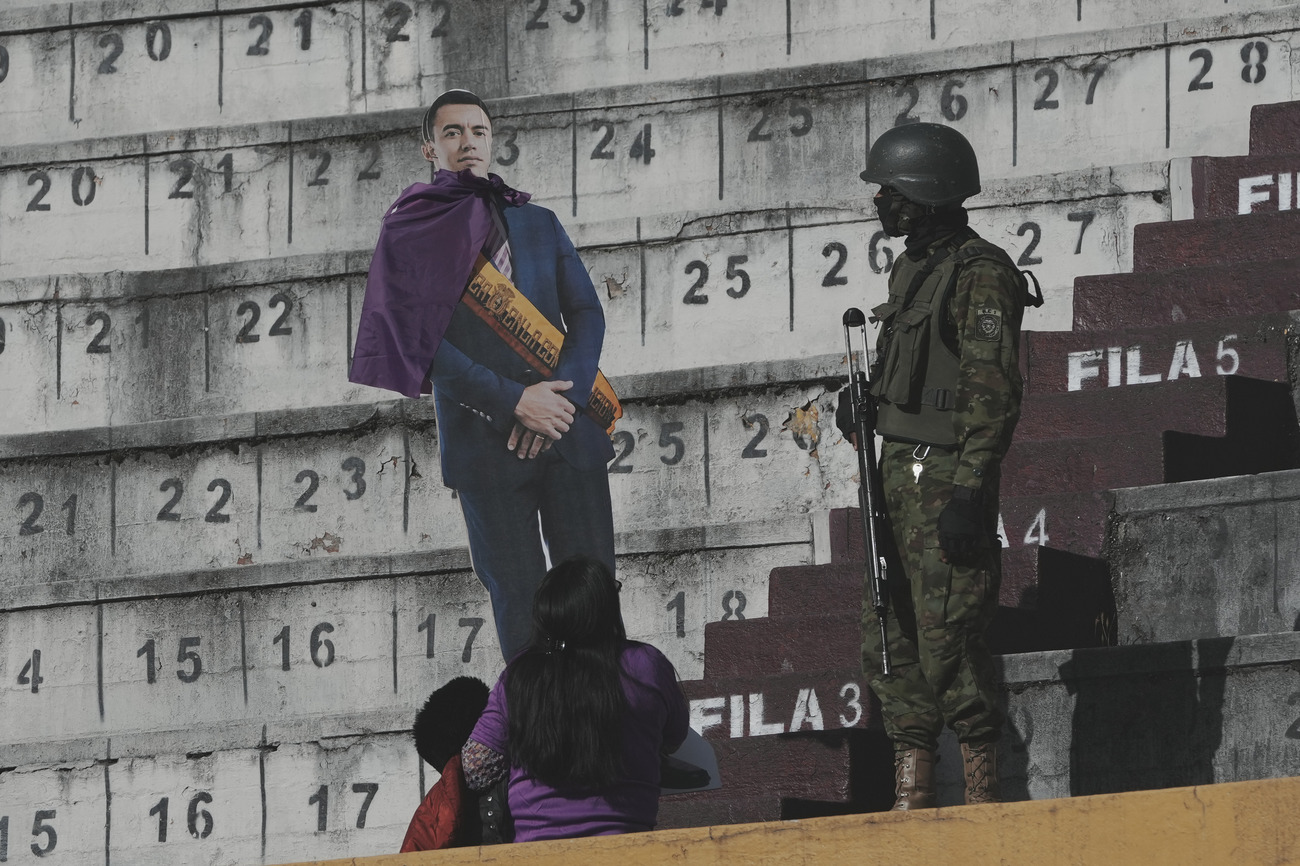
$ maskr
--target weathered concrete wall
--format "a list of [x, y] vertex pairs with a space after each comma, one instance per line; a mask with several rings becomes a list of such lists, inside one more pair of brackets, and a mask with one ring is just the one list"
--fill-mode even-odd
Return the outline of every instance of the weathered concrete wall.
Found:
[[[78, 757], [46, 763], [43, 743], [10, 750], [24, 768], [0, 774], [0, 812], [25, 816], [51, 803], [61, 862], [90, 862], [109, 847], [114, 862], [164, 863], [195, 856], [212, 863], [279, 862], [294, 858], [389, 852], [397, 848], [411, 811], [437, 774], [420, 765], [405, 734], [406, 715], [394, 711], [260, 725], [257, 721], [204, 730], [87, 740]], [[1296, 731], [1300, 684], [1294, 666], [1300, 655], [1300, 635], [1291, 634], [1003, 657], [1010, 727], [1003, 745], [1003, 786], [1011, 799], [1038, 799], [1300, 774], [1300, 744]], [[815, 712], [805, 693], [801, 718], [805, 730], [819, 717], [827, 730], [856, 722], [853, 690], [826, 690]], [[773, 729], [788, 708], [758, 694], [740, 699], [752, 721], [733, 729], [737, 737], [773, 734], [752, 722], [756, 708], [767, 714], [760, 722]], [[940, 764], [945, 804], [960, 801], [955, 755], [948, 752]], [[703, 725], [718, 713], [704, 698], [692, 708]], [[11, 830], [12, 850], [26, 852], [27, 836]], [[160, 800], [167, 796], [166, 839], [160, 838]], [[198, 839], [186, 831], [192, 803]], [[45, 835], [32, 835], [38, 847], [46, 845]], [[304, 673], [329, 675], [329, 668]]]
[[[412, 407], [400, 402], [373, 416], [369, 407], [248, 419], [261, 429], [176, 423], [163, 430], [135, 428], [143, 436], [164, 433], [152, 441], [131, 443], [121, 429], [115, 442], [99, 444], [90, 437], [66, 436], [74, 453], [0, 460], [0, 497], [13, 503], [13, 520], [0, 527], [0, 552], [9, 563], [0, 582], [7, 607], [170, 592], [176, 575], [335, 558], [412, 560], [464, 546], [464, 531], [459, 507], [441, 481], [431, 402]], [[852, 451], [818, 445], [841, 441], [832, 421], [834, 396], [823, 386], [771, 388], [707, 399], [681, 393], [672, 403], [630, 402], [614, 436], [618, 454], [610, 470], [616, 527], [633, 534], [763, 523], [778, 515], [800, 521], [851, 501]]]
[[[920, 5], [892, 0], [829, 0], [811, 4], [682, 2], [633, 5], [599, 0], [521, 4], [448, 0], [432, 3], [309, 2], [288, 9], [264, 2], [223, 3], [212, 0], [121, 0], [55, 4], [0, 13], [0, 42], [6, 62], [1, 82], [16, 120], [3, 134], [5, 142], [54, 142], [176, 128], [370, 112], [425, 103], [447, 86], [468, 86], [489, 97], [566, 93], [600, 85], [630, 85], [678, 79], [684, 69], [698, 76], [800, 69], [814, 64], [860, 60], [865, 55], [905, 63], [911, 55], [942, 49], [1019, 43], [1021, 58], [1066, 56], [1040, 43], [1058, 35], [1142, 27], [1158, 39], [1164, 23], [1224, 14], [1217, 0], [1165, 0], [1137, 5], [1089, 1], [1043, 8], [1032, 0]], [[1280, 0], [1250, 0], [1233, 5], [1234, 18], [1267, 17]], [[950, 113], [961, 112], [956, 94], [943, 94]], [[1178, 41], [1191, 43], [1200, 33], [1183, 30]], [[1203, 35], [1221, 35], [1213, 25]]]
[[1294, 530], [1300, 523], [1300, 472], [1279, 472], [1116, 491], [1106, 547], [1116, 591], [1120, 643], [1133, 643], [1300, 631], [1300, 541]]
[[[664, 648], [685, 679], [703, 675], [706, 624], [767, 615], [769, 569], [824, 560], [824, 510], [852, 503], [855, 466], [829, 420], [841, 359], [839, 311], [878, 302], [900, 244], [881, 235], [856, 176], [874, 136], [912, 118], [951, 123], [970, 137], [981, 154], [985, 186], [972, 211], [975, 226], [1040, 275], [1051, 302], [1026, 322], [1039, 330], [1068, 330], [1073, 276], [1133, 269], [1133, 227], [1183, 209], [1183, 174], [1167, 177], [1170, 157], [1244, 151], [1249, 106], [1297, 96], [1297, 7], [1264, 0], [1148, 2], [912, 4], [889, 1], [793, 3], [405, 0], [276, 5], [260, 0], [82, 0], [0, 12], [0, 413], [0, 805], [11, 860], [250, 863], [392, 851], [433, 771], [420, 765], [402, 731], [426, 692], [460, 672], [492, 679], [501, 666], [485, 595], [470, 574], [457, 502], [440, 486], [431, 409], [344, 382], [377, 218], [401, 188], [428, 175], [412, 134], [423, 104], [447, 85], [476, 87], [497, 111], [496, 169], [561, 215], [600, 289], [609, 327], [603, 365], [626, 400], [611, 471], [625, 614], [632, 634]], [[1012, 793], [1031, 796], [1265, 774], [1296, 765], [1284, 719], [1297, 647], [1239, 640], [1236, 647], [1178, 645], [1113, 662], [1078, 654], [1009, 661]], [[1061, 392], [1150, 382], [1152, 361], [1198, 354], [1202, 374], [1283, 375], [1282, 316], [1253, 330], [1026, 341], [1034, 388]], [[773, 677], [754, 686], [744, 665], [692, 707], [698, 726], [726, 740], [873, 724], [871, 701], [856, 677]], [[1015, 546], [1046, 544], [1080, 508], [1035, 488], [1008, 505], [1004, 533]], [[1135, 707], [1144, 725], [1131, 750], [1098, 739], [1127, 722], [1119, 707]], [[1126, 758], [1131, 774], [1088, 757], [1107, 748]], [[1191, 713], [1194, 736], [1174, 726]]]
[[[860, 208], [862, 187], [844, 181], [855, 177], [873, 133], [910, 118], [950, 121], [976, 142], [987, 179], [1033, 176], [1086, 167], [1108, 167], [1173, 156], [1244, 149], [1247, 110], [1251, 104], [1289, 99], [1296, 94], [1289, 45], [1294, 36], [1292, 16], [1278, 12], [1182, 26], [1172, 38], [1162, 28], [1107, 32], [1105, 40], [1115, 59], [1091, 66], [1099, 34], [1039, 40], [1031, 45], [1042, 57], [1066, 59], [1033, 66], [1008, 43], [976, 55], [968, 48], [876, 63], [815, 67], [797, 75], [729, 75], [709, 87], [693, 83], [583, 92], [566, 101], [538, 96], [500, 102], [497, 159], [506, 175], [526, 181], [531, 190], [576, 222], [615, 223], [615, 236], [585, 238], [588, 242], [631, 241], [635, 220], [665, 215], [678, 227], [683, 213], [723, 213], [813, 205]], [[177, 266], [229, 260], [231, 247], [247, 257], [370, 246], [378, 215], [400, 187], [425, 175], [412, 138], [418, 110], [353, 118], [203, 129], [36, 148], [11, 148], [1, 153], [0, 199], [12, 202], [0, 239], [0, 272], [7, 276], [92, 269]], [[1275, 48], [1261, 78], [1254, 64], [1210, 88], [1214, 56], [1261, 55], [1254, 42], [1237, 43], [1262, 29]], [[1028, 214], [1016, 225], [1024, 247], [1035, 241]], [[1166, 63], [1189, 68], [1187, 87], [1176, 86]], [[655, 159], [635, 141], [657, 129]], [[1186, 44], [1178, 40], [1213, 32], [1215, 42]], [[1087, 234], [1086, 206], [1071, 221]], [[1070, 199], [1064, 189], [1038, 200]], [[1090, 147], [1070, 147], [1082, 137]]]
[[[8, 372], [0, 390], [14, 408], [0, 420], [0, 433], [13, 434], [376, 400], [382, 392], [345, 382], [370, 254], [330, 254], [336, 240], [322, 234], [309, 241], [321, 254], [171, 271], [33, 277], [0, 283], [0, 317], [6, 338], [0, 362]], [[884, 299], [889, 266], [903, 248], [857, 212], [813, 208], [731, 217], [720, 225], [706, 219], [680, 228], [673, 236], [629, 238], [614, 246], [586, 246], [581, 252], [605, 304], [607, 331], [602, 367], [612, 377], [674, 369], [810, 358], [837, 352], [843, 343], [835, 311], [851, 305], [869, 307]], [[1152, 196], [1165, 182], [1158, 171], [1133, 170], [1104, 196], [1089, 202], [1027, 202], [1022, 188], [990, 191], [1018, 203], [975, 211], [976, 228], [1012, 248], [1029, 243], [1018, 255], [1038, 273], [1051, 302], [1028, 316], [1042, 328], [1069, 328], [1071, 279], [1080, 270], [1107, 273], [1130, 266], [1132, 226], [1166, 216]], [[195, 233], [225, 247], [215, 257], [232, 259], [251, 254], [236, 228], [256, 218], [234, 214], [226, 241]], [[1087, 172], [1041, 180], [1045, 190], [1085, 189], [1099, 177]], [[287, 374], [268, 379], [257, 372], [272, 367]], [[339, 242], [360, 247], [365, 238], [353, 235]], [[35, 242], [31, 260], [49, 264]]]
[[[429, 175], [413, 133], [421, 114], [407, 110], [357, 118], [163, 134], [57, 147], [12, 148], [0, 156], [0, 238], [0, 276], [8, 278], [85, 271], [158, 269], [319, 252], [371, 249], [383, 211], [402, 188]], [[795, 90], [789, 83], [746, 80], [735, 94], [698, 99], [688, 91], [653, 107], [660, 115], [638, 119], [617, 116], [647, 110], [646, 106], [601, 107], [595, 121], [568, 107], [550, 111], [541, 100], [511, 101], [529, 113], [498, 118], [497, 169], [561, 215], [580, 244], [623, 246], [715, 232], [753, 232], [794, 226], [862, 222], [866, 187], [855, 179], [865, 155], [868, 128], [888, 128], [894, 121], [869, 124], [862, 115], [867, 85], [825, 84], [811, 91]], [[972, 201], [978, 226], [994, 232], [1027, 265], [1044, 266], [1048, 286], [1067, 286], [1080, 269], [1125, 267], [1131, 225], [1167, 216], [1163, 162], [1151, 168], [1147, 161], [1167, 155], [1162, 148], [1137, 148], [1122, 153], [1064, 152], [1053, 142], [1038, 159], [1021, 156], [1017, 165], [994, 150], [982, 163], [986, 192]], [[857, 264], [835, 276], [861, 271], [870, 282], [897, 251], [873, 228], [860, 227], [845, 237], [822, 239], [848, 245]], [[803, 137], [761, 132], [750, 142], [748, 128], [770, 113], [773, 99], [783, 99], [814, 119]], [[648, 165], [623, 162], [628, 136], [615, 135], [607, 147], [600, 140], [624, 126], [659, 125], [662, 155]], [[1001, 119], [965, 131], [980, 146], [1004, 125]], [[1156, 196], [1144, 208], [1113, 203], [1125, 193]], [[836, 262], [823, 255], [813, 266], [818, 282]], [[673, 267], [684, 292], [691, 285], [681, 267]], [[675, 119], [696, 124], [702, 115], [708, 122], [672, 130]], [[1093, 135], [1098, 120], [1071, 133]], [[869, 272], [858, 249], [869, 252]]]
[[[1012, 797], [1034, 799], [1300, 775], [1300, 671], [1300, 633], [1288, 633], [1002, 657], [1009, 724], [1002, 743], [1004, 791]], [[959, 759], [942, 762], [953, 795], [957, 793]]]
[[340, 851], [382, 853], [397, 850], [413, 809], [437, 774], [423, 778], [408, 734], [391, 733], [291, 742], [270, 741], [251, 729], [252, 738], [239, 749], [125, 755], [103, 740], [98, 758], [24, 767], [0, 774], [0, 814], [10, 816], [9, 862], [173, 864], [179, 862], [223, 864], [284, 862], [305, 857], [324, 857]]
[[[494, 682], [502, 663], [488, 603], [461, 553], [456, 562], [394, 576], [242, 589], [6, 611], [0, 615], [0, 674], [16, 685], [0, 710], [0, 726], [6, 733], [0, 767], [34, 759], [50, 761], [85, 751], [72, 743], [109, 737], [123, 750], [123, 738], [142, 735], [186, 736], [187, 751], [200, 750], [222, 727], [268, 721], [310, 724], [322, 718], [362, 718], [378, 714], [404, 725], [431, 690], [460, 674]], [[705, 622], [766, 615], [766, 568], [806, 562], [810, 542], [791, 538], [792, 528], [768, 526], [763, 537], [744, 546], [733, 529], [730, 548], [709, 548], [688, 537], [674, 545], [661, 533], [655, 551], [622, 554], [623, 610], [631, 635], [662, 648], [685, 678], [700, 676]], [[171, 584], [204, 590], [202, 575], [176, 575]], [[280, 570], [279, 576], [300, 579], [311, 569]]]

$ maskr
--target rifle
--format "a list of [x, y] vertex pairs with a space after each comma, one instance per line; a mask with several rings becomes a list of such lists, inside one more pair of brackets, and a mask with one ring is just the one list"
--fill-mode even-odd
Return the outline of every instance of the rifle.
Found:
[[[882, 497], [878, 480], [874, 435], [874, 420], [869, 421], [873, 414], [867, 372], [863, 369], [867, 356], [866, 318], [859, 308], [849, 308], [843, 316], [846, 351], [850, 370], [849, 383], [853, 419], [858, 445], [857, 452], [859, 467], [859, 498], [866, 553], [864, 577], [869, 583], [872, 606], [876, 614], [880, 631], [883, 676], [889, 676], [892, 672], [886, 625], [889, 605], [887, 563], [879, 547], [877, 534], [884, 520], [880, 505]], [[858, 328], [860, 336], [862, 365], [858, 361], [852, 348], [851, 328]]]

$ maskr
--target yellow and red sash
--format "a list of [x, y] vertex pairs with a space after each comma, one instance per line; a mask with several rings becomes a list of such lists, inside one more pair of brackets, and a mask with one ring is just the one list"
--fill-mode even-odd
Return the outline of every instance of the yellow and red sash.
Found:
[[[536, 371], [546, 378], [554, 375], [564, 340], [564, 334], [544, 317], [531, 302], [488, 260], [480, 254], [461, 302], [492, 329], [513, 350]], [[621, 405], [605, 375], [598, 370], [585, 412], [612, 434], [616, 421], [623, 415]]]

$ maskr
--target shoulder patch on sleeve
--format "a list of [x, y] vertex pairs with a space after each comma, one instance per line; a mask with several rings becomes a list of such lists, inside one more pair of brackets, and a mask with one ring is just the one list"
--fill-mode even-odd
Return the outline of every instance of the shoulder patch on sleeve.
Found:
[[992, 307], [981, 307], [976, 309], [975, 318], [975, 337], [980, 340], [991, 341], [997, 341], [1001, 339], [1002, 325], [1002, 311]]

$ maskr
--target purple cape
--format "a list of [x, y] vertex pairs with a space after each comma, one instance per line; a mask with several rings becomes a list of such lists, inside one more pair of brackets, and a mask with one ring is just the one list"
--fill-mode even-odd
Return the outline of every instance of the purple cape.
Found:
[[491, 229], [490, 196], [497, 195], [509, 206], [523, 206], [531, 195], [510, 188], [495, 173], [480, 179], [467, 170], [457, 173], [439, 169], [432, 184], [416, 183], [404, 190], [384, 216], [375, 252], [370, 267], [349, 377], [351, 382], [394, 391], [413, 398], [433, 391], [428, 376], [432, 361]]

